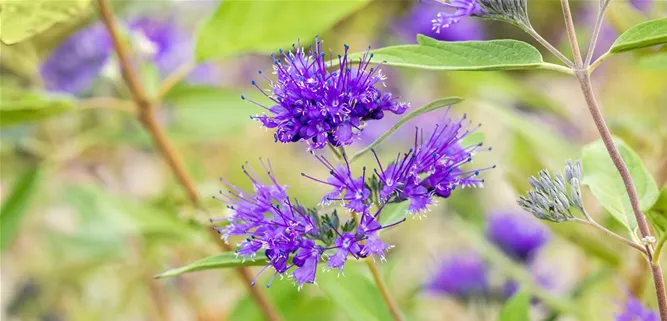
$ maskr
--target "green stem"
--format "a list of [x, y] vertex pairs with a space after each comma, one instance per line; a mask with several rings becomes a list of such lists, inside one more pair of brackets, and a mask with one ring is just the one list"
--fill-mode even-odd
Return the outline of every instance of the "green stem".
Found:
[[402, 321], [404, 320], [397, 305], [394, 301], [387, 286], [386, 285], [377, 267], [372, 259], [366, 259], [365, 261], [370, 270], [376, 284], [381, 293], [382, 296], [388, 307], [393, 319], [396, 321]]

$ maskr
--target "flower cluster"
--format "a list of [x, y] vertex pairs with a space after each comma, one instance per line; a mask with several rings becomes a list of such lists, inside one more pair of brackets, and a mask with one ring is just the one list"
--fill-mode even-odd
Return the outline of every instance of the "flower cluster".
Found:
[[580, 185], [582, 174], [582, 166], [580, 161], [573, 162], [568, 159], [565, 169], [565, 175], [556, 172], [553, 177], [547, 170], [543, 170], [538, 173], [539, 178], [533, 177], [529, 178], [529, 183], [533, 189], [527, 193], [527, 196], [521, 196], [518, 203], [523, 209], [531, 213], [537, 218], [554, 222], [573, 221], [575, 217], [571, 210], [573, 207], [583, 213], [584, 213], [583, 203], [581, 195]]
[[[317, 39], [315, 45], [307, 55], [302, 47], [294, 46], [294, 51], [284, 53], [286, 64], [275, 58], [275, 72], [279, 80], [271, 83], [271, 95], [261, 91], [276, 104], [268, 109], [272, 114], [253, 117], [268, 127], [276, 128], [275, 139], [284, 142], [307, 140], [311, 149], [319, 149], [329, 144], [342, 162], [337, 165], [318, 153], [314, 156], [330, 173], [325, 180], [302, 173], [303, 176], [333, 188], [322, 197], [319, 205], [326, 206], [339, 201], [347, 211], [348, 219], [343, 222], [336, 209], [307, 207], [287, 195], [287, 188], [276, 181], [270, 163], [261, 163], [271, 181], [265, 184], [251, 168], [244, 166], [243, 170], [253, 184], [253, 193], [248, 193], [228, 183], [229, 188], [219, 199], [227, 204], [232, 215], [214, 221], [222, 224], [216, 228], [228, 242], [232, 237], [243, 237], [235, 253], [245, 259], [254, 259], [260, 252], [268, 263], [262, 271], [272, 267], [275, 276], [289, 275], [300, 287], [307, 283], [315, 283], [318, 262], [324, 264], [326, 269], [342, 272], [348, 259], [370, 258], [384, 260], [385, 254], [392, 246], [380, 239], [379, 232], [404, 222], [405, 218], [386, 224], [387, 218], [379, 220], [383, 211], [389, 203], [409, 202], [409, 212], [414, 214], [425, 210], [435, 197], [447, 198], [456, 187], [480, 187], [484, 181], [477, 177], [482, 169], [467, 171], [462, 168], [472, 161], [473, 156], [483, 144], [463, 145], [462, 140], [475, 130], [465, 116], [455, 120], [448, 119], [436, 127], [430, 135], [424, 135], [423, 130], [417, 129], [413, 148], [384, 167], [373, 150], [379, 168], [368, 176], [365, 166], [359, 175], [355, 175], [342, 146], [350, 143], [364, 121], [382, 118], [385, 111], [401, 114], [408, 106], [395, 101], [389, 93], [382, 93], [374, 87], [383, 80], [377, 69], [369, 68], [371, 54], [367, 52], [360, 60], [358, 67], [353, 68], [346, 52], [338, 61], [340, 67], [335, 71], [329, 72], [320, 47], [322, 43]], [[253, 86], [261, 90], [254, 81]]]
[[366, 208], [360, 217], [359, 224], [354, 218], [341, 225], [337, 212], [320, 216], [317, 210], [304, 207], [296, 200], [287, 195], [287, 186], [280, 185], [274, 177], [270, 163], [261, 163], [270, 180], [267, 185], [251, 167], [241, 167], [253, 186], [253, 193], [247, 193], [241, 189], [222, 180], [230, 188], [217, 199], [227, 204], [232, 214], [228, 217], [212, 220], [212, 222], [226, 222], [223, 226], [215, 228], [227, 242], [232, 236], [241, 236], [246, 238], [238, 244], [237, 254], [245, 259], [254, 259], [261, 250], [268, 263], [265, 268], [272, 267], [275, 271], [274, 275], [284, 275], [291, 270], [290, 276], [300, 287], [305, 283], [314, 283], [318, 263], [326, 259], [327, 268], [343, 271], [343, 267], [349, 256], [359, 259], [370, 256], [384, 259], [384, 252], [391, 247], [381, 241], [377, 234], [381, 230], [395, 225], [383, 226], [376, 221], [382, 208], [373, 214]]
[[399, 154], [395, 161], [384, 167], [375, 154], [379, 167], [375, 172], [382, 185], [379, 195], [383, 201], [398, 202], [406, 200], [410, 202], [409, 209], [410, 213], [418, 213], [423, 211], [434, 202], [434, 197], [447, 198], [456, 187], [482, 187], [484, 180], [477, 177], [481, 171], [494, 167], [466, 171], [461, 168], [472, 161], [472, 156], [481, 148], [482, 143], [466, 146], [461, 146], [461, 141], [479, 127], [470, 128], [470, 123], [464, 116], [457, 120], [450, 120], [442, 125], [438, 125], [426, 139], [422, 130], [416, 129], [413, 149], [404, 154]]
[[398, 102], [388, 91], [384, 93], [375, 87], [385, 79], [379, 68], [369, 67], [374, 54], [368, 52], [361, 57], [357, 66], [353, 66], [355, 61], [348, 57], [349, 46], [346, 45], [344, 55], [338, 57], [335, 63], [332, 57], [327, 58], [321, 47], [322, 41], [316, 39], [315, 46], [311, 46], [308, 52], [299, 45], [293, 45], [293, 50], [286, 52], [280, 50], [283, 60], [274, 57], [274, 73], [277, 77], [276, 82], [264, 77], [270, 84], [270, 94], [260, 88], [255, 81], [251, 82], [259, 91], [270, 99], [274, 105], [267, 107], [254, 101], [249, 100], [267, 110], [269, 114], [250, 117], [259, 121], [268, 128], [276, 128], [274, 139], [284, 143], [307, 141], [312, 149], [323, 149], [328, 143], [337, 146], [350, 145], [359, 134], [365, 121], [381, 119], [386, 112], [401, 114], [408, 108], [408, 104]]

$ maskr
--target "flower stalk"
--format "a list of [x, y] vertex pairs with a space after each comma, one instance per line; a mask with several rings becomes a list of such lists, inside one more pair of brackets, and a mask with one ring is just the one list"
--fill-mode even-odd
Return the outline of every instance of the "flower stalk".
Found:
[[[108, 0], [98, 0], [99, 11], [103, 22], [112, 39], [114, 49], [117, 55], [123, 78], [131, 94], [136, 106], [139, 121], [151, 136], [155, 144], [179, 182], [186, 191], [191, 202], [197, 207], [201, 207], [201, 200], [194, 183], [187, 171], [182, 160], [170, 142], [162, 128], [154, 117], [155, 105], [148, 96], [131, 65], [128, 50], [121, 38], [120, 30], [114, 17]], [[263, 312], [267, 320], [277, 321], [282, 319], [263, 293], [256, 288], [251, 286], [250, 280], [252, 279], [248, 270], [241, 266], [237, 271], [246, 284], [251, 295]], [[223, 242], [218, 242], [219, 246], [226, 251], [232, 250]], [[211, 230], [218, 240], [218, 235]]]
[[381, 293], [383, 298], [387, 305], [392, 316], [395, 321], [402, 321], [404, 320], [397, 305], [394, 301], [389, 291], [387, 286], [384, 281], [375, 263], [372, 259], [365, 259], [366, 263], [370, 270], [374, 280], [377, 286]]

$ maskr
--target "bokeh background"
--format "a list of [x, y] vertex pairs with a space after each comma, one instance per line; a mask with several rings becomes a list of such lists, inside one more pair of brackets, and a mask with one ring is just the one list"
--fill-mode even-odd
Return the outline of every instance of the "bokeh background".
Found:
[[[273, 141], [272, 133], [247, 117], [262, 112], [258, 107], [239, 98], [241, 94], [255, 98], [261, 95], [249, 84], [260, 69], [269, 72], [272, 61], [268, 53], [245, 54], [201, 65], [163, 96], [157, 116], [194, 178], [207, 210], [195, 209], [136, 119], [106, 33], [92, 4], [79, 14], [20, 44], [2, 47], [0, 67], [3, 105], [19, 96], [35, 106], [59, 107], [45, 101], [62, 98], [68, 112], [30, 122], [3, 124], [0, 133], [2, 217], [1, 303], [2, 320], [263, 320], [234, 270], [203, 271], [155, 281], [153, 275], [220, 252], [207, 230], [208, 219], [226, 215], [224, 205], [212, 199], [220, 187], [219, 176], [246, 188], [250, 186], [239, 166], [247, 162], [259, 167], [258, 157], [271, 159], [277, 177], [303, 203], [317, 204], [326, 188], [300, 176], [301, 171], [321, 177], [327, 174], [302, 144], [281, 145]], [[595, 320], [612, 320], [622, 312], [628, 299], [635, 296], [650, 308], [656, 306], [650, 278], [642, 258], [632, 250], [582, 225], [540, 223], [516, 206], [516, 198], [528, 189], [527, 179], [541, 169], [562, 170], [565, 160], [578, 157], [581, 146], [598, 138], [575, 79], [549, 71], [479, 72], [430, 72], [384, 67], [387, 88], [415, 108], [440, 97], [459, 96], [466, 99], [450, 109], [450, 116], [464, 115], [484, 126], [472, 139], [482, 140], [494, 150], [476, 155], [476, 165], [498, 167], [484, 173], [485, 188], [456, 192], [421, 219], [412, 219], [383, 234], [388, 243], [395, 245], [380, 268], [408, 320], [494, 320], [511, 287], [522, 287], [510, 275], [529, 275], [555, 298], [566, 300]], [[611, 57], [597, 70], [593, 80], [611, 130], [637, 151], [661, 187], [667, 179], [667, 72], [642, 66], [642, 52]], [[169, 75], [192, 61], [196, 30], [220, 5], [215, 0], [165, 1], [112, 1], [115, 14], [129, 36], [143, 85], [154, 94]], [[325, 47], [339, 53], [347, 43], [353, 51], [414, 42], [417, 32], [453, 41], [510, 38], [537, 44], [515, 27], [503, 23], [470, 19], [436, 36], [430, 32], [430, 21], [438, 10], [417, 1], [372, 0], [319, 33]], [[256, 282], [287, 320], [389, 320], [388, 313], [363, 264], [350, 262], [344, 276], [318, 271], [317, 286], [306, 286], [299, 292], [290, 280], [276, 280], [268, 290], [263, 287], [270, 277], [268, 272]], [[519, 234], [538, 231], [545, 242], [528, 262], [512, 263], [498, 252], [489, 236], [493, 217], [509, 215], [518, 222], [506, 228]], [[620, 32], [641, 21], [665, 16], [665, 1], [627, 2], [613, 0], [597, 52], [602, 54]], [[557, 47], [569, 53], [558, 1], [530, 1], [529, 9], [534, 27]], [[410, 148], [414, 125], [429, 127], [442, 121], [444, 110], [416, 118], [378, 149], [382, 158]], [[590, 34], [597, 1], [573, 1], [581, 42]], [[400, 117], [388, 117], [367, 127], [353, 151], [373, 141]], [[589, 193], [584, 197], [590, 213], [611, 230], [622, 230]], [[535, 299], [532, 316], [536, 320], [572, 319]], [[259, 19], [253, 23], [263, 28], [273, 28]], [[371, 157], [358, 162], [374, 166]], [[542, 52], [548, 61], [556, 62], [547, 52]], [[243, 38], [244, 29], [233, 31]], [[4, 217], [9, 210], [20, 214]]]

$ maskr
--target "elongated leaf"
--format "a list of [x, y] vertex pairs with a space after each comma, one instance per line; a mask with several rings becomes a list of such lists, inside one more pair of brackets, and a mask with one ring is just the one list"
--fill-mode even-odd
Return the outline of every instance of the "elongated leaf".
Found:
[[2, 205], [0, 212], [0, 251], [4, 251], [11, 243], [19, 232], [22, 217], [26, 212], [30, 202], [41, 180], [40, 168], [32, 168], [18, 178], [12, 189], [11, 193]]
[[66, 97], [47, 97], [43, 96], [39, 93], [26, 92], [2, 87], [2, 97], [0, 100], [0, 125], [4, 126], [9, 125], [13, 125], [35, 121], [57, 116], [70, 110], [74, 109], [74, 101]]
[[380, 144], [404, 124], [410, 120], [416, 117], [429, 112], [461, 102], [463, 100], [458, 97], [448, 97], [436, 100], [418, 108], [407, 114], [387, 131], [374, 141], [362, 150], [353, 155], [350, 159], [350, 162], [352, 162], [360, 157], [367, 152], [376, 147]]
[[[474, 71], [507, 70], [537, 68], [543, 64], [542, 56], [536, 48], [524, 42], [512, 40], [469, 41], [453, 42], [439, 41], [419, 34], [417, 45], [405, 45], [388, 47], [372, 50], [374, 56], [372, 62], [377, 63], [384, 62], [384, 65], [432, 70], [453, 71]], [[365, 53], [356, 53], [349, 57], [353, 60], [360, 57]]]
[[299, 1], [273, 0], [263, 1], [222, 1], [213, 16], [200, 27], [196, 47], [196, 57], [200, 61], [223, 58], [247, 52], [271, 52], [282, 46], [292, 44], [299, 38], [307, 40], [332, 27], [335, 23], [365, 6], [369, 0], [331, 1], [321, 0]]
[[20, 42], [46, 30], [55, 24], [69, 19], [73, 16], [80, 14], [89, 4], [90, 0], [70, 0], [64, 1], [42, 0], [4, 0], [1, 2], [2, 8], [0, 11], [0, 40], [4, 43], [10, 45]]
[[205, 258], [194, 262], [185, 266], [169, 270], [154, 277], [159, 278], [164, 278], [171, 277], [186, 273], [197, 271], [213, 269], [229, 268], [245, 266], [263, 266], [267, 264], [267, 260], [263, 258], [259, 258], [253, 261], [248, 259], [244, 261], [241, 257], [237, 257], [235, 253], [231, 252], [224, 252], [217, 255]]
[[643, 48], [661, 44], [667, 43], [667, 18], [663, 18], [661, 19], [647, 21], [634, 26], [619, 36], [610, 49], [610, 52], [616, 53]]
[[501, 311], [497, 320], [500, 321], [530, 321], [530, 306], [531, 296], [529, 292], [524, 291], [520, 291], [514, 295], [506, 302]]
[[[603, 207], [608, 211], [621, 223], [632, 232], [638, 226], [623, 182], [602, 141], [598, 140], [582, 148], [583, 174], [582, 184], [587, 185]], [[650, 173], [644, 166], [639, 155], [620, 139], [614, 137], [614, 142], [627, 166], [639, 197], [640, 210], [645, 211], [652, 207], [658, 198], [659, 192], [656, 184]]]

